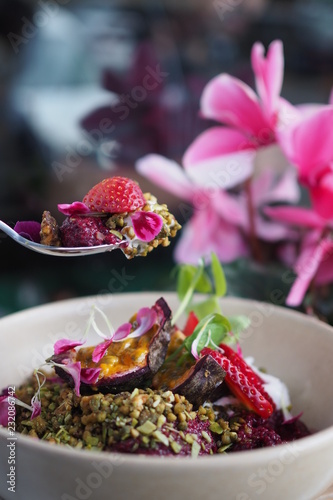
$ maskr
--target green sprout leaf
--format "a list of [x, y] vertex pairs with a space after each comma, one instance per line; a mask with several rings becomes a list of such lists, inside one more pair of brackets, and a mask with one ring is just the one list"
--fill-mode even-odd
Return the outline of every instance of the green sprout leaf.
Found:
[[250, 326], [251, 321], [247, 316], [243, 315], [236, 315], [238, 316], [233, 316], [228, 318], [229, 321], [231, 326], [231, 330], [233, 334], [237, 337], [245, 330]]
[[185, 310], [190, 303], [192, 299], [193, 294], [199, 281], [202, 277], [204, 270], [204, 263], [203, 259], [200, 259], [199, 264], [195, 270], [194, 274], [192, 276], [189, 280], [189, 272], [185, 271], [183, 274], [181, 269], [189, 267], [187, 266], [182, 266], [180, 269], [180, 275], [177, 289], [179, 297], [181, 301], [178, 309], [174, 315], [172, 321], [173, 326], [178, 319]]
[[183, 346], [191, 353], [192, 345], [195, 341], [195, 351], [199, 354], [204, 347], [210, 347], [214, 349], [220, 344], [231, 330], [231, 325], [227, 318], [220, 314], [215, 313], [207, 316], [199, 322], [192, 335], [188, 337], [184, 340]]
[[200, 293], [212, 293], [212, 286], [208, 276], [203, 267], [200, 274], [197, 280], [196, 275], [197, 267], [192, 265], [185, 264], [180, 267], [179, 271], [177, 287], [177, 291], [179, 299], [183, 300], [188, 290], [192, 285], [195, 278], [195, 286], [194, 291], [198, 291]]
[[214, 281], [215, 289], [215, 293], [217, 297], [222, 297], [226, 294], [227, 290], [227, 285], [225, 275], [222, 267], [220, 263], [218, 258], [215, 253], [211, 253], [211, 269]]

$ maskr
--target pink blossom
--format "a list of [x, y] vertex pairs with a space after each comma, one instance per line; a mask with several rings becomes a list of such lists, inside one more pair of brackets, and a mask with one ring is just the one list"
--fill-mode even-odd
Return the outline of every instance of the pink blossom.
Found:
[[252, 175], [253, 171], [253, 165], [256, 149], [276, 142], [276, 130], [279, 124], [279, 115], [287, 106], [288, 110], [293, 107], [280, 97], [283, 77], [283, 50], [282, 43], [276, 39], [269, 47], [266, 58], [264, 56], [264, 47], [259, 43], [254, 44], [252, 51], [252, 66], [254, 71], [258, 95], [248, 86], [238, 79], [226, 74], [221, 74], [214, 78], [206, 85], [201, 98], [201, 114], [206, 118], [215, 120], [226, 125], [209, 129], [197, 137], [184, 154], [183, 163], [190, 177], [207, 184], [213, 178], [220, 178], [231, 169], [234, 175], [227, 177], [227, 181], [221, 187], [228, 188], [238, 184]]
[[89, 384], [95, 384], [98, 380], [101, 369], [99, 368], [81, 368], [81, 373], [80, 378], [82, 383]]
[[129, 322], [125, 323], [119, 327], [109, 339], [100, 344], [96, 346], [93, 352], [92, 357], [93, 362], [98, 363], [102, 359], [110, 345], [114, 342], [123, 340], [126, 338], [134, 338], [139, 337], [143, 335], [149, 331], [157, 321], [157, 313], [153, 308], [149, 308], [145, 307], [140, 309], [137, 313], [136, 318], [133, 324]]
[[330, 283], [333, 279], [333, 240], [330, 233], [333, 228], [333, 220], [329, 221], [321, 216], [313, 210], [300, 207], [267, 207], [264, 212], [272, 218], [280, 222], [284, 222], [294, 226], [307, 228], [307, 232], [303, 239], [298, 257], [295, 263], [294, 268], [297, 277], [292, 286], [286, 301], [287, 305], [292, 306], [297, 306], [301, 304], [305, 294], [312, 280], [318, 285]]
[[10, 396], [6, 395], [2, 395], [1, 397], [0, 395], [0, 425], [4, 426], [5, 428], [8, 424], [8, 397]]
[[300, 182], [309, 189], [313, 207], [317, 213], [326, 219], [333, 219], [333, 205], [332, 201], [333, 193], [333, 106], [319, 106], [311, 108], [290, 126], [285, 128], [279, 132], [279, 141], [282, 149], [287, 157], [294, 165], [298, 173]]
[[14, 231], [15, 231], [20, 235], [25, 238], [37, 243], [40, 243], [40, 237], [41, 225], [39, 222], [33, 221], [17, 221], [14, 227]]
[[81, 369], [81, 362], [77, 362], [73, 363], [70, 363], [58, 365], [63, 370], [70, 375], [74, 382], [74, 390], [76, 395], [80, 397], [80, 391]]
[[65, 338], [59, 340], [55, 342], [54, 347], [54, 354], [56, 355], [61, 354], [78, 346], [82, 346], [86, 341], [87, 340], [77, 340], [65, 339]]
[[[199, 258], [215, 252], [222, 262], [229, 262], [249, 254], [248, 236], [251, 230], [248, 209], [248, 195], [244, 192], [237, 194], [231, 194], [221, 189], [218, 184], [212, 185], [210, 190], [204, 188], [200, 182], [193, 181], [185, 170], [175, 162], [154, 154], [142, 158], [137, 162], [136, 167], [140, 174], [148, 178], [156, 184], [178, 196], [188, 203], [184, 208], [189, 212], [194, 207], [193, 215], [182, 231], [181, 237], [175, 251], [175, 257], [177, 262], [197, 263]], [[256, 235], [260, 238], [267, 241], [279, 241], [296, 236], [295, 232], [284, 225], [270, 221], [261, 215], [261, 208], [271, 202], [297, 202], [299, 194], [295, 173], [289, 170], [277, 180], [275, 175], [271, 170], [267, 170], [261, 175], [253, 180], [251, 187], [252, 200], [255, 210], [254, 218]]]
[[86, 214], [90, 212], [90, 210], [87, 205], [79, 201], [76, 201], [70, 204], [58, 204], [58, 210], [62, 213], [68, 216], [77, 215], [82, 215]]
[[159, 215], [152, 212], [138, 211], [130, 215], [132, 221], [134, 233], [141, 241], [148, 242], [153, 240], [159, 233], [163, 225], [163, 220]]

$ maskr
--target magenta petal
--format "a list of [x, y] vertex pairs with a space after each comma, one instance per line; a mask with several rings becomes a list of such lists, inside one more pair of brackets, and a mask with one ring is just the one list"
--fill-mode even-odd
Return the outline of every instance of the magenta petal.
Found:
[[103, 342], [95, 347], [95, 348], [92, 355], [92, 360], [93, 362], [97, 363], [102, 359], [106, 352], [108, 348], [111, 344], [113, 341], [113, 336], [112, 338], [108, 340]]
[[125, 323], [118, 328], [115, 332], [113, 337], [113, 341], [120, 341], [126, 338], [130, 333], [132, 328], [132, 324], [128, 322], [129, 323]]
[[2, 395], [4, 396], [0, 396], [0, 425], [4, 426], [4, 427], [8, 425], [8, 395]]
[[153, 212], [136, 211], [132, 214], [131, 218], [135, 235], [142, 241], [147, 242], [152, 241], [159, 233], [163, 225], [163, 221], [161, 217]]
[[301, 227], [316, 228], [321, 229], [325, 227], [325, 220], [319, 215], [314, 211], [306, 208], [289, 206], [280, 206], [278, 207], [264, 207], [263, 212], [268, 216], [277, 221], [282, 222]]
[[41, 402], [39, 399], [35, 398], [35, 399], [31, 401], [31, 403], [33, 410], [30, 418], [33, 419], [41, 414]]
[[62, 364], [61, 368], [67, 373], [71, 376], [74, 382], [74, 386], [75, 394], [80, 397], [80, 390], [81, 370], [81, 362], [76, 362], [74, 363]]
[[68, 339], [61, 339], [54, 343], [54, 354], [56, 355], [61, 354], [69, 350], [82, 345], [86, 342], [86, 340], [80, 341]]
[[154, 309], [145, 307], [140, 309], [137, 314], [136, 319], [138, 326], [129, 336], [131, 338], [135, 338], [140, 336], [148, 332], [157, 321], [157, 314]]
[[329, 172], [320, 179], [318, 183], [314, 186], [310, 188], [310, 195], [314, 209], [320, 216], [326, 219], [333, 219], [333, 206], [332, 202], [333, 196], [333, 172]]
[[85, 214], [90, 212], [90, 209], [84, 203], [77, 201], [70, 204], [58, 204], [58, 210], [62, 213], [68, 216], [76, 215]]
[[91, 384], [95, 384], [97, 381], [99, 377], [100, 371], [101, 373], [101, 368], [81, 368], [81, 374], [80, 378], [82, 383]]
[[25, 238], [37, 243], [40, 243], [40, 235], [41, 225], [39, 222], [33, 221], [17, 221], [14, 227], [14, 231], [15, 231], [20, 235]]

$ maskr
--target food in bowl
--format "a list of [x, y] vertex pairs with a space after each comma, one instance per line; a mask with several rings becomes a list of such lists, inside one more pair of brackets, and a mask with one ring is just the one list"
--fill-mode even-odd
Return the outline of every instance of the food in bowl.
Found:
[[70, 204], [58, 204], [58, 210], [67, 216], [60, 226], [48, 210], [43, 211], [41, 224], [37, 222], [18, 222], [14, 229], [20, 234], [42, 244], [50, 246], [75, 247], [81, 247], [105, 245], [113, 245], [120, 248], [128, 259], [138, 256], [145, 256], [155, 248], [159, 246], [168, 246], [171, 238], [176, 236], [177, 232], [181, 227], [173, 215], [169, 211], [167, 205], [159, 203], [151, 193], [143, 193], [137, 182], [124, 177], [116, 176], [105, 179], [90, 189], [81, 202], [74, 202]]
[[[55, 370], [47, 376], [39, 370], [16, 390], [16, 430], [23, 434], [49, 442], [92, 450], [153, 455], [196, 456], [220, 454], [278, 445], [309, 435], [310, 431], [299, 417], [291, 417], [276, 396], [272, 397], [264, 376], [251, 367], [242, 356], [231, 347], [227, 321], [217, 315], [198, 321], [192, 333], [187, 336], [175, 325], [171, 325], [171, 311], [165, 299], [161, 298], [150, 307], [141, 308], [130, 320], [111, 332], [103, 342], [94, 346], [84, 347], [85, 339], [76, 340], [63, 339], [54, 343], [55, 354], [46, 361]], [[218, 346], [213, 343], [212, 334], [217, 325], [221, 331], [213, 337], [222, 339]], [[14, 395], [1, 396], [3, 409]], [[208, 338], [201, 344], [208, 331]]]

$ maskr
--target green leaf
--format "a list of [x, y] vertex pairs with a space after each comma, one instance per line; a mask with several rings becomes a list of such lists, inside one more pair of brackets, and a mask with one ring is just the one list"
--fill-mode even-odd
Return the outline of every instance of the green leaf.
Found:
[[217, 303], [215, 296], [212, 296], [201, 302], [196, 303], [191, 305], [191, 310], [193, 310], [198, 318], [200, 320], [212, 313], [220, 313], [220, 308], [218, 304]]
[[251, 325], [251, 321], [247, 316], [243, 315], [236, 315], [238, 316], [233, 316], [228, 318], [229, 321], [231, 326], [231, 330], [234, 335], [238, 336]]
[[[198, 268], [192, 265], [185, 264], [180, 267], [178, 274], [177, 289], [177, 293], [180, 300], [183, 300], [189, 288], [191, 288], [194, 279]], [[196, 282], [194, 289], [194, 291], [197, 291], [201, 293], [208, 293], [212, 292], [212, 286], [208, 276], [203, 267], [202, 268], [199, 266], [201, 270], [200, 276]]]
[[201, 320], [195, 329], [192, 335], [186, 338], [183, 344], [183, 346], [191, 353], [192, 344], [196, 342], [196, 352], [199, 354], [202, 349], [207, 346], [215, 349], [223, 340], [230, 330], [231, 326], [227, 318], [219, 314], [210, 314], [210, 315]]
[[[186, 267], [193, 267], [191, 266], [181, 266], [179, 273], [179, 279], [177, 289], [179, 297], [181, 301], [178, 309], [174, 315], [172, 320], [172, 324], [174, 325], [183, 312], [184, 312], [191, 301], [194, 291], [202, 275], [204, 268], [204, 261], [201, 259], [197, 268], [195, 268], [195, 272], [190, 279], [191, 271], [188, 271]], [[183, 267], [187, 270], [182, 272]]]
[[211, 253], [211, 269], [214, 281], [215, 288], [215, 292], [216, 296], [221, 297], [222, 297], [226, 294], [227, 290], [227, 285], [225, 275], [222, 267], [220, 263], [218, 258], [215, 253]]

